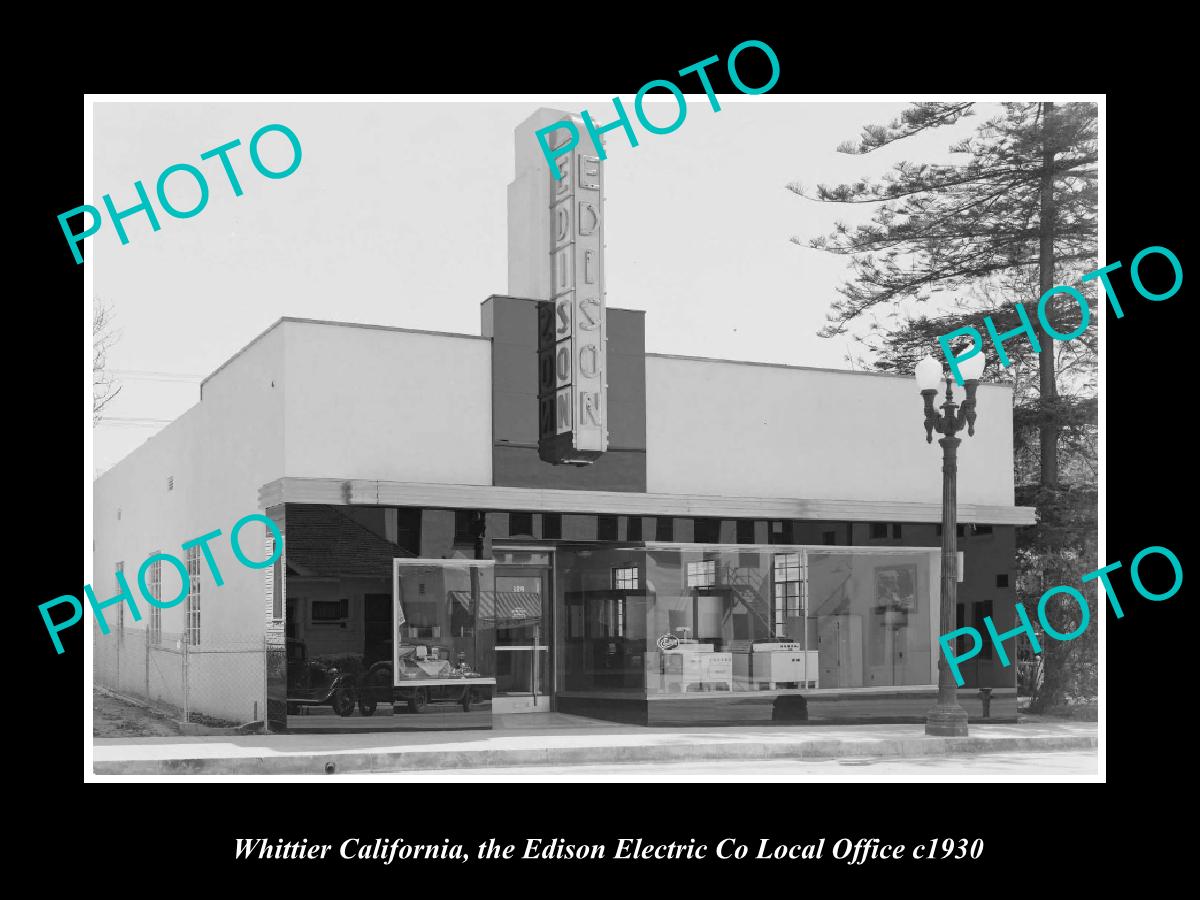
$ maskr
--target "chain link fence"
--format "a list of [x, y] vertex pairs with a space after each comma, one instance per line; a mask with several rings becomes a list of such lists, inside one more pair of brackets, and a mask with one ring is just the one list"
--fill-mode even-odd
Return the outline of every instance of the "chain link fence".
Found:
[[190, 644], [182, 632], [153, 632], [143, 627], [113, 627], [107, 636], [93, 626], [94, 683], [125, 697], [138, 699], [180, 721], [219, 727], [232, 727], [262, 720], [265, 714], [265, 639], [204, 634], [200, 644]]

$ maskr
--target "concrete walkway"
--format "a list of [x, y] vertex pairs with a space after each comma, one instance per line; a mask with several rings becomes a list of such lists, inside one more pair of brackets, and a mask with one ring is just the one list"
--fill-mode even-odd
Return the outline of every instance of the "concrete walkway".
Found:
[[94, 740], [94, 772], [103, 775], [234, 775], [352, 773], [464, 768], [717, 760], [897, 758], [1094, 749], [1097, 745], [1097, 723], [1071, 722], [972, 725], [968, 738], [926, 737], [922, 725], [893, 725], [691, 728], [641, 728], [552, 714], [554, 720], [532, 721], [534, 716], [499, 716], [492, 731], [189, 737]]

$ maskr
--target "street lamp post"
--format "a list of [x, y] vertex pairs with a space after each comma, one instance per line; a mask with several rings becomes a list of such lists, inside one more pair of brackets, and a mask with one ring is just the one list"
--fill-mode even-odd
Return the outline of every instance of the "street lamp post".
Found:
[[[959, 364], [966, 394], [961, 406], [955, 403], [951, 377], [945, 377], [945, 399], [941, 407], [942, 415], [936, 412], [934, 402], [943, 373], [941, 363], [928, 355], [917, 365], [915, 374], [924, 402], [925, 430], [930, 444], [934, 430], [943, 436], [938, 440], [943, 450], [943, 488], [940, 634], [947, 634], [957, 627], [955, 620], [957, 571], [956, 556], [957, 511], [956, 506], [957, 449], [962, 440], [955, 435], [966, 427], [970, 436], [974, 436], [976, 392], [984, 365], [984, 357], [981, 353]], [[941, 736], [966, 736], [968, 732], [967, 714], [957, 703], [957, 688], [944, 653], [938, 653], [938, 695], [936, 704], [926, 716], [925, 734]]]

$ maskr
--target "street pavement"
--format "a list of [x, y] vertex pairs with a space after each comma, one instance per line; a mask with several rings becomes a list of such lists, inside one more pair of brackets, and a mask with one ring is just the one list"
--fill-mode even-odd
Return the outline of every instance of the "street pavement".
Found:
[[1097, 782], [1098, 758], [1095, 750], [1081, 752], [1003, 753], [961, 757], [930, 757], [913, 759], [797, 760], [725, 761], [577, 766], [506, 767], [428, 771], [409, 771], [395, 777], [406, 782], [605, 782], [746, 782], [750, 783], [833, 782]]
[[93, 771], [100, 775], [343, 775], [372, 772], [487, 769], [492, 772], [521, 766], [578, 771], [585, 769], [633, 766], [707, 765], [719, 762], [737, 762], [749, 773], [765, 764], [830, 761], [844, 772], [859, 768], [855, 762], [891, 760], [1093, 751], [1097, 746], [1097, 724], [1076, 722], [1001, 724], [972, 727], [970, 737], [948, 738], [926, 736], [922, 725], [691, 728], [671, 729], [584, 723], [567, 727], [492, 730], [461, 733], [436, 732], [131, 738], [123, 740], [97, 738], [93, 742]]

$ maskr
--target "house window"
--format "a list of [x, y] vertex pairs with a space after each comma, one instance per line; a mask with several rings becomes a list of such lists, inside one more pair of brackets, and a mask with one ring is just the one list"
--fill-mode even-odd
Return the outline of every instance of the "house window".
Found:
[[627, 540], [632, 541], [642, 541], [642, 520], [640, 516], [632, 516], [628, 518], [627, 529]]
[[335, 623], [341, 623], [349, 618], [349, 598], [341, 598], [336, 600], [314, 600], [311, 604], [311, 620], [314, 624]]
[[1009, 585], [1009, 575], [1006, 573], [996, 575], [996, 586], [999, 588], [1007, 588]]
[[612, 571], [612, 581], [614, 590], [623, 591], [636, 591], [639, 587], [639, 571], [637, 566], [629, 566], [627, 567], [615, 567]]
[[669, 517], [658, 517], [656, 520], [656, 540], [661, 541], [672, 541], [674, 537], [673, 518]]
[[787, 553], [774, 555], [774, 630], [776, 635], [788, 634], [787, 623], [788, 618], [801, 615], [800, 588], [800, 557], [798, 553]]
[[[155, 600], [161, 602], [162, 598], [161, 586], [162, 582], [162, 560], [156, 559], [151, 565], [149, 571], [148, 587], [151, 595]], [[162, 636], [161, 615], [162, 610], [158, 606], [150, 605], [149, 616], [149, 628], [150, 632], [149, 639], [152, 645], [161, 645]], [[162, 552], [156, 549], [151, 555], [157, 555]]]
[[553, 540], [561, 539], [562, 527], [562, 519], [561, 514], [542, 514], [542, 539]]
[[187, 549], [186, 554], [186, 568], [188, 575], [188, 590], [185, 611], [185, 637], [188, 644], [194, 646], [199, 645], [201, 639], [200, 548], [198, 544]]
[[711, 586], [716, 583], [716, 560], [702, 560], [702, 561], [686, 563], [686, 586], [690, 588]]
[[510, 513], [509, 518], [509, 536], [514, 537], [518, 536], [533, 538], [533, 517], [531, 513]]
[[616, 516], [610, 515], [602, 515], [598, 516], [597, 527], [597, 539], [604, 541], [616, 541], [618, 538], [618, 521]]
[[737, 520], [736, 527], [736, 539], [738, 544], [753, 544], [755, 541], [755, 520]]
[[869, 537], [871, 539], [886, 539], [888, 536], [888, 529], [886, 523], [871, 523]]

